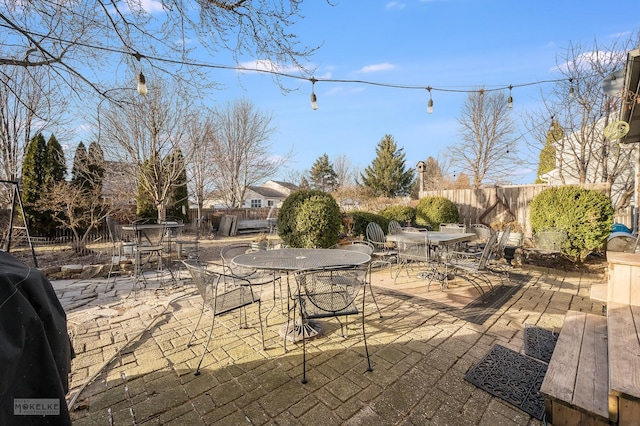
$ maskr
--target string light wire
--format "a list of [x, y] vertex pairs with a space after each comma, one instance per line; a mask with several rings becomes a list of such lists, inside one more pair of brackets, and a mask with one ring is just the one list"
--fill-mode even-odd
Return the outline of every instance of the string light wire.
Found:
[[[502, 91], [520, 88], [566, 81], [566, 78], [550, 79], [539, 80], [517, 84], [501, 85], [491, 88], [470, 89], [439, 87], [428, 86], [377, 82], [373, 81], [354, 79], [348, 79], [318, 78], [292, 74], [271, 69], [250, 68], [234, 65], [217, 64], [195, 61], [187, 61], [163, 57], [144, 55], [120, 49], [67, 40], [31, 31], [24, 31], [28, 34], [62, 43], [77, 45], [82, 47], [114, 53], [132, 56], [138, 60], [143, 57], [149, 61], [154, 61], [177, 65], [204, 68], [230, 70], [238, 72], [250, 72], [264, 74], [268, 74], [290, 79], [305, 80], [313, 83], [340, 83], [359, 84], [396, 89], [419, 90], [428, 90], [431, 97], [431, 92], [458, 93], [472, 93]], [[5, 24], [0, 24], [0, 28], [16, 29]], [[572, 78], [569, 83], [574, 83]]]

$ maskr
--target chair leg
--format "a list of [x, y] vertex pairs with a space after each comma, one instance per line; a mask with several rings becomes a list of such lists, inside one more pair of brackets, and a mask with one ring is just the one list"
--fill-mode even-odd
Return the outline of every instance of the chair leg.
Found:
[[205, 308], [205, 303], [203, 298], [203, 303], [199, 317], [195, 326], [190, 337], [189, 341], [187, 342], [187, 346], [188, 348], [191, 344], [193, 338], [203, 315]]
[[[306, 384], [307, 383], [306, 374], [306, 340], [303, 332], [302, 340], [303, 344], [303, 373], [302, 384]], [[302, 321], [304, 321], [302, 309], [302, 305], [300, 303], [300, 317]]]
[[365, 304], [365, 298], [363, 293], [363, 298], [362, 315], [361, 313], [362, 321], [362, 327], [363, 337], [367, 359], [368, 365], [367, 371], [369, 372], [373, 371], [373, 369], [371, 365], [370, 357], [366, 340], [365, 323], [365, 310], [364, 312]]
[[195, 372], [194, 375], [199, 376], [200, 374], [200, 368], [204, 358], [208, 351], [208, 347], [210, 342], [211, 341], [214, 328], [215, 320], [215, 314], [214, 312], [208, 338], [203, 348], [203, 352], [200, 359]]

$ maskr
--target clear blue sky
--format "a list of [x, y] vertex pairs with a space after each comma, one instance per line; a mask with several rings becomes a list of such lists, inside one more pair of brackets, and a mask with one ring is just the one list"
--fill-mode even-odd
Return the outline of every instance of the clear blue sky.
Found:
[[[609, 45], [612, 40], [638, 32], [640, 25], [640, 5], [637, 0], [605, 1], [408, 0], [401, 1], [341, 0], [333, 8], [321, 0], [306, 0], [301, 10], [305, 18], [294, 29], [305, 45], [323, 45], [312, 59], [316, 78], [363, 80], [381, 83], [451, 89], [505, 86], [561, 78], [555, 70], [557, 56], [572, 42], [591, 47], [596, 39], [602, 45]], [[226, 84], [225, 90], [215, 94], [212, 105], [243, 97], [250, 99], [259, 110], [272, 113], [277, 131], [272, 138], [274, 154], [285, 154], [290, 148], [296, 153], [290, 168], [301, 170], [309, 169], [314, 161], [326, 152], [331, 159], [344, 154], [361, 170], [373, 161], [377, 144], [388, 133], [405, 152], [408, 168], [430, 156], [437, 157], [458, 138], [459, 126], [457, 122], [466, 94], [433, 92], [434, 112], [430, 116], [426, 111], [428, 96], [426, 90], [397, 89], [350, 83], [315, 83], [319, 107], [315, 112], [310, 107], [311, 84], [305, 81], [283, 79], [286, 87], [300, 89], [284, 95], [268, 75], [244, 74], [239, 79], [235, 71], [212, 70], [211, 78]], [[537, 108], [541, 89], [550, 89], [549, 85], [513, 89], [513, 119], [520, 125], [522, 115]], [[514, 183], [533, 182], [535, 170], [522, 170], [522, 176], [513, 176]], [[222, 56], [205, 62], [233, 65]]]

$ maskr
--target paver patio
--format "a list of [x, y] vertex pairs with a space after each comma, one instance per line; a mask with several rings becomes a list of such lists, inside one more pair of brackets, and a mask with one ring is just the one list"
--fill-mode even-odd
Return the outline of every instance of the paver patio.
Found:
[[[395, 286], [387, 268], [373, 273], [373, 287], [384, 317], [380, 319], [369, 294], [366, 323], [367, 336], [374, 372], [367, 373], [362, 338], [354, 317], [348, 339], [341, 338], [338, 323], [324, 320], [325, 334], [308, 342], [308, 384], [301, 384], [302, 352], [300, 344], [288, 344], [289, 353], [284, 353], [278, 330], [285, 316], [272, 314], [265, 332], [266, 350], [262, 350], [257, 323], [257, 307], [248, 310], [250, 329], [239, 329], [236, 314], [221, 316], [200, 376], [193, 375], [210, 323], [204, 320], [191, 347], [185, 346], [199, 314], [201, 300], [188, 280], [165, 293], [153, 285], [130, 296], [131, 279], [119, 278], [114, 289], [109, 289], [104, 279], [52, 282], [66, 310], [77, 356], [72, 363], [70, 400], [74, 425], [97, 424], [251, 424], [446, 425], [537, 425], [543, 423], [462, 379], [467, 369], [480, 360], [495, 342], [523, 353], [523, 331], [526, 324], [559, 330], [568, 309], [602, 314], [602, 303], [589, 300], [590, 285], [605, 282], [605, 277], [569, 274], [556, 271], [515, 269], [512, 278], [521, 288], [482, 325], [463, 320], [456, 314], [467, 301], [478, 296], [467, 292], [463, 283], [441, 293], [435, 284], [427, 294], [422, 281], [402, 273]], [[263, 317], [272, 302], [270, 289], [263, 289]]]

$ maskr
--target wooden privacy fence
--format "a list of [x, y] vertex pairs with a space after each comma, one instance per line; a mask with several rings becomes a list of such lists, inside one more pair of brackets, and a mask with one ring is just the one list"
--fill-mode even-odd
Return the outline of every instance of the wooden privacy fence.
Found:
[[[468, 225], [475, 223], [483, 223], [488, 225], [492, 222], [501, 220], [518, 222], [523, 227], [525, 236], [532, 236], [532, 231], [530, 221], [530, 203], [535, 196], [550, 186], [543, 184], [525, 185], [503, 186], [478, 189], [466, 189], [421, 191], [420, 198], [431, 196], [442, 196], [452, 201], [458, 208], [461, 217], [461, 221]], [[628, 207], [615, 212], [614, 222], [623, 224], [631, 228], [631, 209]], [[601, 185], [588, 185], [588, 189], [597, 189], [608, 193], [608, 187]]]

